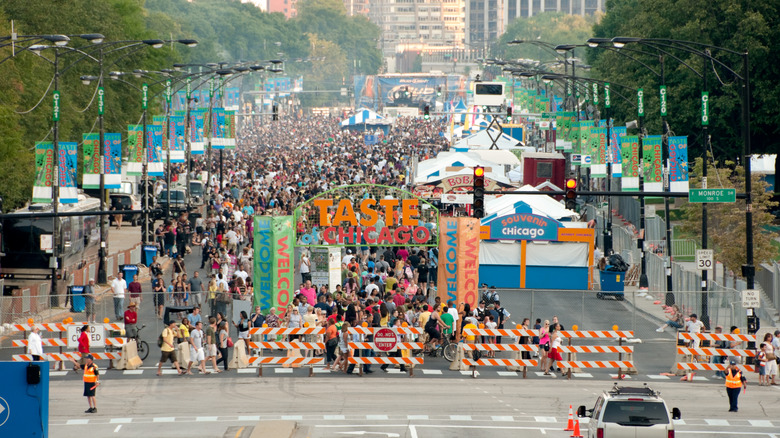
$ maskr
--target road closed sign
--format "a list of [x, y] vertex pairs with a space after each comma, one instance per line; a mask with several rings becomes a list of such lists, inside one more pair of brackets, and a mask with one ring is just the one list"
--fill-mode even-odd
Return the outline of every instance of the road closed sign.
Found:
[[397, 346], [397, 337], [394, 331], [388, 328], [381, 328], [374, 333], [374, 343], [376, 351], [385, 352], [391, 352], [396, 350]]
[[[105, 347], [105, 328], [101, 325], [90, 325], [87, 333], [88, 333], [90, 341], [88, 346], [101, 348]], [[78, 340], [81, 334], [81, 326], [75, 326], [71, 325], [67, 327], [67, 344], [68, 348], [78, 348]]]

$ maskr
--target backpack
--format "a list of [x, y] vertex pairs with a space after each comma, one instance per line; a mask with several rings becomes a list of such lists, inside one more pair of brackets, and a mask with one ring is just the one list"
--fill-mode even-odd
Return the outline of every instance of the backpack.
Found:
[[433, 317], [431, 316], [426, 323], [424, 328], [427, 332], [428, 331], [434, 330], [437, 324]]

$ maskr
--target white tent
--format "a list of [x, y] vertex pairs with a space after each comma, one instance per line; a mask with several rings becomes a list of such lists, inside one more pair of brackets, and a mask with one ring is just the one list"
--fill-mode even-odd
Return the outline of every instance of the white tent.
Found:
[[340, 126], [343, 127], [367, 124], [384, 124], [391, 123], [386, 118], [371, 110], [366, 108], [361, 108], [348, 118], [340, 122]]
[[[476, 166], [482, 166], [491, 169], [485, 173], [486, 178], [491, 179], [499, 183], [509, 185], [510, 181], [506, 178], [504, 170], [504, 165], [484, 159], [474, 152], [455, 152], [449, 151], [439, 153], [437, 157], [432, 159], [422, 161], [417, 164], [414, 180], [416, 184], [426, 184], [436, 182], [448, 177], [463, 175], [471, 175], [473, 172], [472, 168]], [[463, 168], [459, 170], [446, 170], [449, 168]]]
[[489, 136], [497, 137], [496, 146], [500, 149], [512, 149], [519, 146], [523, 146], [522, 142], [504, 133], [502, 133], [496, 130], [490, 130], [490, 136], [487, 130], [482, 130], [459, 141], [453, 146], [456, 149], [489, 149], [492, 145], [493, 140]]
[[[567, 209], [560, 202], [549, 196], [535, 195], [503, 195], [499, 197], [491, 199], [487, 199], [485, 204], [486, 216], [481, 220], [483, 225], [488, 223], [497, 217], [515, 213], [519, 210], [523, 210], [527, 211], [530, 206], [531, 213], [556, 219], [566, 221], [575, 220], [580, 216], [575, 212]], [[538, 192], [537, 189], [530, 185], [526, 185], [517, 190], [520, 191], [531, 191]]]

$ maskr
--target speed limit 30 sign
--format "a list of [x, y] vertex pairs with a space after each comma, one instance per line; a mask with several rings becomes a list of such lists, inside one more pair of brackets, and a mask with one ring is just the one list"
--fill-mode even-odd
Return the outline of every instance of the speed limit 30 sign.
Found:
[[697, 249], [696, 252], [696, 266], [698, 270], [706, 270], [710, 271], [714, 269], [714, 251], [711, 249]]

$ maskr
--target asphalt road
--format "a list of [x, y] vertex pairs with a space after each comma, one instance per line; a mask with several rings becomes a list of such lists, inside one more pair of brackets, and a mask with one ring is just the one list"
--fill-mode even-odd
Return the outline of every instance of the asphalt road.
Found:
[[[403, 437], [569, 437], [571, 432], [564, 432], [569, 406], [592, 406], [600, 392], [609, 388], [610, 382], [580, 381], [573, 385], [561, 380], [549, 382], [530, 380], [452, 379], [443, 386], [441, 381], [424, 379], [377, 379], [370, 384], [358, 379], [309, 379], [303, 378], [249, 379], [233, 377], [229, 379], [193, 381], [171, 379], [136, 381], [108, 381], [97, 391], [98, 414], [83, 414], [87, 404], [81, 394], [81, 384], [75, 381], [52, 383], [50, 425], [52, 437], [112, 436], [121, 437], [248, 437], [254, 428], [264, 428], [267, 421], [286, 420], [298, 423], [296, 438], [368, 436]], [[679, 435], [690, 437], [728, 436], [773, 437], [780, 424], [771, 408], [780, 402], [780, 392], [774, 387], [751, 387], [740, 399], [740, 413], [727, 413], [728, 403], [723, 385], [649, 382], [653, 389], [660, 390], [669, 408], [680, 407], [684, 418], [675, 425]], [[585, 419], [581, 425], [583, 434], [587, 426]]]

